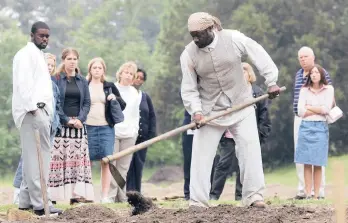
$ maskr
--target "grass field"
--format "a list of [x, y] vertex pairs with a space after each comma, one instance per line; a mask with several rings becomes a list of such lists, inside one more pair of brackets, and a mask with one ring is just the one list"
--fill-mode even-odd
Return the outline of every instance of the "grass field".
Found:
[[[266, 184], [278, 184], [287, 186], [296, 187], [297, 183], [296, 173], [294, 163], [285, 167], [280, 168], [276, 170], [265, 174]], [[333, 169], [333, 163], [336, 161], [342, 161], [345, 167], [345, 170], [348, 171], [348, 155], [338, 157], [330, 157], [328, 165], [326, 171], [326, 178], [327, 184], [333, 184], [333, 175], [338, 173]], [[312, 200], [306, 201], [296, 201], [282, 200], [276, 197], [266, 200], [271, 204], [294, 204], [298, 205], [317, 204], [332, 204], [332, 200], [328, 199], [317, 201]], [[182, 200], [175, 201], [159, 201], [155, 203], [161, 207], [174, 208], [180, 208], [189, 206], [187, 202]], [[0, 187], [12, 187], [13, 176], [8, 175], [0, 178]], [[98, 166], [93, 166], [93, 172], [94, 182], [98, 184], [100, 179], [100, 171]], [[156, 170], [157, 169], [145, 169], [143, 179], [145, 181], [149, 179]], [[115, 208], [129, 208], [128, 204], [109, 204], [105, 206]], [[0, 205], [0, 212], [3, 212], [10, 208], [16, 206], [10, 205]], [[219, 201], [215, 204], [238, 204], [238, 202], [232, 201]], [[59, 208], [65, 209], [71, 206], [68, 205], [58, 205]], [[228, 180], [228, 183], [234, 183], [234, 177]], [[345, 177], [345, 185], [348, 186], [348, 177]]]
[[[285, 166], [271, 172], [265, 172], [265, 179], [267, 184], [280, 184], [290, 186], [297, 186], [297, 180], [295, 167], [294, 163], [289, 165]], [[345, 167], [346, 172], [348, 173], [348, 155], [337, 157], [330, 157], [328, 163], [326, 170], [326, 181], [331, 184], [333, 179], [333, 174], [337, 173], [334, 170], [332, 164], [336, 161], [342, 161]], [[13, 175], [8, 174], [8, 175], [0, 177], [0, 187], [12, 187]], [[93, 179], [94, 183], [100, 183], [100, 170], [96, 163], [93, 167]], [[146, 181], [149, 179], [156, 170], [156, 167], [151, 169], [145, 169], [143, 175], [143, 180]], [[348, 185], [348, 177], [345, 177], [345, 185]], [[234, 182], [234, 176], [227, 181]]]
[[[281, 184], [289, 186], [296, 186], [297, 182], [296, 173], [294, 164], [290, 164], [290, 165], [280, 168], [271, 172], [266, 172], [265, 174], [266, 184]], [[326, 178], [328, 183], [332, 182], [334, 172], [332, 164], [336, 161], [343, 161], [346, 171], [348, 171], [348, 155], [337, 157], [330, 157], [328, 163], [326, 170]], [[13, 176], [9, 174], [0, 178], [0, 187], [7, 187], [12, 186]], [[100, 182], [100, 170], [96, 162], [93, 166], [93, 180], [95, 183]], [[146, 181], [149, 179], [156, 170], [156, 167], [151, 169], [145, 169], [143, 175], [143, 180]], [[345, 179], [345, 185], [348, 185], [348, 176]], [[230, 178], [228, 181], [234, 182], [234, 178]]]
[[[296, 165], [292, 164], [286, 167], [280, 168], [270, 173], [265, 173], [265, 177], [267, 185], [268, 184], [281, 184], [289, 186], [296, 186], [297, 184], [297, 180], [295, 166]], [[340, 161], [344, 164], [345, 170], [345, 176], [347, 176], [348, 170], [348, 155], [343, 155], [345, 156], [335, 157], [330, 157], [326, 169], [326, 180], [327, 184], [331, 184], [333, 181], [333, 175], [338, 173], [333, 169], [333, 165], [335, 161]], [[345, 177], [345, 185], [348, 186], [348, 177]]]

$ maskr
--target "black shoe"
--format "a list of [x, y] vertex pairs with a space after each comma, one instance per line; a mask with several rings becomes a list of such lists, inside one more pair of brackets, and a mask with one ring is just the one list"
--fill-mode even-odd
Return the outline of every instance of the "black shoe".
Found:
[[[60, 215], [64, 212], [63, 211], [52, 206], [50, 206], [49, 209], [49, 213], [52, 214], [56, 214]], [[41, 216], [45, 215], [45, 213], [44, 209], [40, 209], [42, 210], [34, 210], [34, 214], [39, 215], [37, 216]]]
[[33, 209], [31, 208], [18, 208], [19, 210], [24, 211], [29, 211]]
[[218, 197], [214, 195], [210, 195], [210, 200], [213, 200], [216, 201], [220, 199]]
[[242, 197], [240, 196], [236, 196], [235, 199], [235, 201], [241, 201], [242, 199]]
[[307, 196], [297, 195], [292, 199], [297, 200], [303, 200], [308, 198], [306, 197]]

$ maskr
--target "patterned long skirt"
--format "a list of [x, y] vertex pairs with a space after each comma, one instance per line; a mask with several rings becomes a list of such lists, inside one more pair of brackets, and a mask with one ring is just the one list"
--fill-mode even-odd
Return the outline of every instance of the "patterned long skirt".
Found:
[[57, 133], [51, 153], [50, 171], [49, 178], [49, 193], [51, 200], [56, 201], [70, 199], [84, 199], [90, 201], [94, 201], [94, 193], [92, 181], [91, 165], [89, 155], [87, 136], [85, 128], [77, 129], [63, 126], [60, 132]]

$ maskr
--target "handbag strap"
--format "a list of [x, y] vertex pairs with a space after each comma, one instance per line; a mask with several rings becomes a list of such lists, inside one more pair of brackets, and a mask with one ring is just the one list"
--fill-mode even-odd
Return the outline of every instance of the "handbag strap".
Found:
[[332, 108], [336, 106], [337, 106], [336, 101], [334, 96], [333, 100], [333, 104]]

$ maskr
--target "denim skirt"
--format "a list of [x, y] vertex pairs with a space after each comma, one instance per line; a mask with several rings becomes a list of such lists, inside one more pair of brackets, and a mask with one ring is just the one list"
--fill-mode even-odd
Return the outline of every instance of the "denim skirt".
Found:
[[329, 145], [329, 137], [328, 126], [327, 122], [323, 121], [307, 121], [303, 120], [300, 125], [299, 130], [298, 139], [295, 154], [295, 163], [312, 165], [317, 166], [325, 166], [327, 165]]
[[115, 137], [115, 133], [114, 128], [107, 125], [105, 126], [96, 126], [86, 125], [87, 130], [88, 146], [89, 150], [90, 160], [94, 161], [96, 160], [100, 160], [104, 157], [113, 154], [114, 149]]

